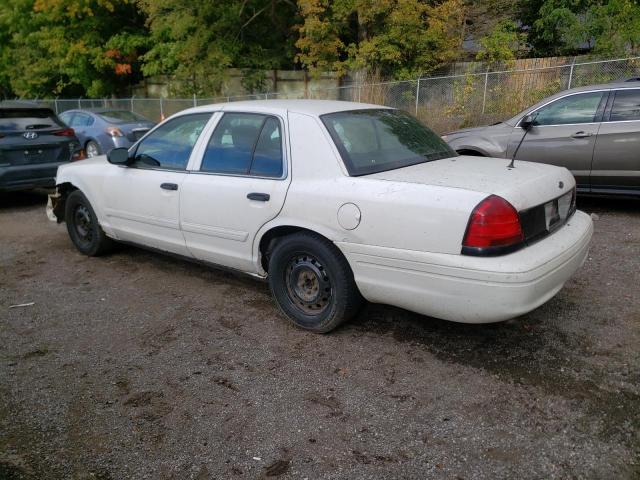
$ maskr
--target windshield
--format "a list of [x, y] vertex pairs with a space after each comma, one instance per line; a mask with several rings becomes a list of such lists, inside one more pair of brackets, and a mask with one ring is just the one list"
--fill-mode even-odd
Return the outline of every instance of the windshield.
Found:
[[323, 115], [321, 118], [336, 145], [351, 176], [365, 175], [404, 167], [420, 163], [457, 156], [455, 152], [436, 134], [410, 115], [398, 110], [386, 109], [367, 109], [341, 112]]
[[148, 120], [141, 116], [129, 111], [105, 111], [98, 114], [98, 115], [108, 122], [113, 123], [140, 122], [147, 122]]
[[27, 109], [0, 109], [0, 131], [10, 132], [11, 131], [19, 131], [45, 129], [54, 127], [57, 128], [62, 126], [50, 109], [41, 109], [29, 108]]

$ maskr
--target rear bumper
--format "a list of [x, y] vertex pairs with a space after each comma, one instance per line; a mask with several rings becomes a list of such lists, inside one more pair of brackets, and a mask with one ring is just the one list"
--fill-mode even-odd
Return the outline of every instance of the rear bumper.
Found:
[[55, 187], [55, 179], [58, 167], [69, 162], [55, 162], [49, 163], [9, 166], [0, 167], [0, 190], [6, 191], [11, 190], [20, 190], [40, 187], [49, 188]]
[[509, 255], [488, 258], [459, 255], [436, 254], [346, 243], [337, 243], [352, 267], [358, 287], [365, 298], [371, 302], [390, 304], [433, 317], [464, 323], [489, 323], [510, 319], [531, 311], [551, 299], [585, 261], [593, 231], [592, 221], [587, 214], [577, 211], [565, 226], [539, 242]]

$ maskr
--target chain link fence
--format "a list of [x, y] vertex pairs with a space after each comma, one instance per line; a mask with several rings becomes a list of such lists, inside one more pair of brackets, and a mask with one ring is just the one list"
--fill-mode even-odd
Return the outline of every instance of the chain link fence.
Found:
[[531, 105], [550, 95], [569, 88], [618, 81], [640, 76], [640, 56], [631, 58], [574, 63], [559, 66], [528, 69], [478, 72], [474, 71], [465, 74], [422, 78], [414, 80], [350, 85], [327, 89], [309, 89], [305, 91], [280, 93], [276, 92], [226, 97], [181, 99], [171, 98], [73, 99], [38, 100], [60, 113], [66, 110], [80, 108], [108, 108], [129, 110], [155, 121], [159, 121], [177, 112], [194, 106], [242, 100], [271, 99], [320, 99], [354, 101], [390, 106], [411, 112], [436, 131], [441, 133], [459, 128], [483, 125], [509, 118]]

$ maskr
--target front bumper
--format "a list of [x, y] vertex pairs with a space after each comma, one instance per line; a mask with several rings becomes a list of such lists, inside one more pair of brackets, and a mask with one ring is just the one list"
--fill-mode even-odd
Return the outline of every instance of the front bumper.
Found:
[[555, 295], [586, 259], [593, 231], [592, 219], [585, 213], [577, 211], [562, 228], [540, 241], [514, 253], [497, 257], [472, 257], [461, 255], [438, 254], [348, 243], [336, 243], [345, 255], [354, 273], [357, 284], [363, 296], [371, 302], [389, 304], [429, 316], [464, 323], [488, 323], [506, 320], [527, 313], [543, 304]]
[[58, 167], [69, 162], [54, 162], [52, 163], [47, 163], [27, 165], [20, 165], [0, 167], [0, 190], [6, 191], [13, 190], [19, 190], [35, 188], [51, 188], [55, 187], [55, 179]]

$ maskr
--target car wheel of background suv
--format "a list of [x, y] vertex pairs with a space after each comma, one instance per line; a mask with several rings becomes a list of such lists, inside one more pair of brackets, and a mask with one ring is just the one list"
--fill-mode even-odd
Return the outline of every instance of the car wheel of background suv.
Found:
[[363, 300], [358, 290], [350, 267], [341, 252], [329, 241], [323, 237], [311, 232], [300, 232], [285, 237], [277, 243], [269, 258], [269, 283], [271, 291], [280, 309], [299, 327], [316, 332], [323, 333], [329, 332], [343, 322], [352, 319], [361, 307]]

